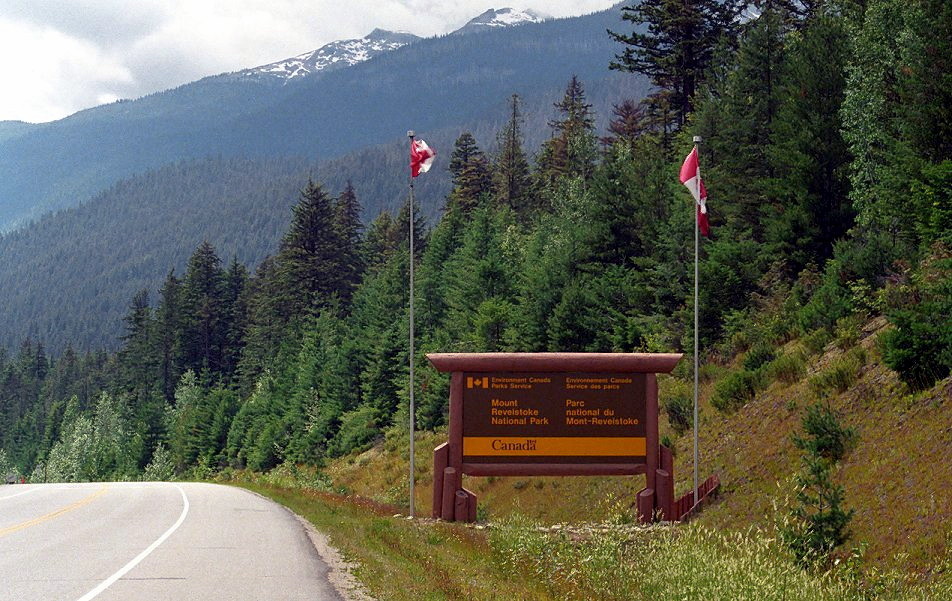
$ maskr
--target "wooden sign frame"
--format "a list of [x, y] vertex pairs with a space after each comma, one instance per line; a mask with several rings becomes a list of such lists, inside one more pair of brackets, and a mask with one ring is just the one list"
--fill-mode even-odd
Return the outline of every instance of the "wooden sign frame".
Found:
[[[658, 428], [658, 393], [656, 373], [671, 373], [683, 354], [596, 353], [436, 353], [426, 356], [438, 371], [451, 373], [449, 408], [449, 442], [439, 446], [434, 452], [433, 517], [451, 521], [475, 521], [477, 496], [462, 487], [462, 475], [483, 476], [561, 476], [584, 475], [646, 475], [646, 487], [638, 496], [639, 513], [644, 521], [651, 520], [655, 509], [662, 507], [657, 498], [659, 469], [666, 489], [669, 482], [673, 485], [669, 457], [662, 457]], [[638, 382], [643, 382], [645, 455], [643, 460], [620, 460], [616, 462], [587, 463], [577, 458], [568, 463], [556, 460], [531, 463], [514, 461], [486, 462], [464, 462], [464, 399], [466, 379], [485, 374], [486, 378], [503, 374], [540, 375], [575, 373], [586, 375], [638, 375]]]

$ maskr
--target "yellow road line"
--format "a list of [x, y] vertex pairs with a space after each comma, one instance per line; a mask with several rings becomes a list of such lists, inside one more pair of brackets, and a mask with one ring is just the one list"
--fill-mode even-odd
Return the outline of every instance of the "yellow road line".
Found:
[[22, 523], [0, 529], [0, 537], [49, 521], [78, 508], [85, 506], [104, 494], [108, 491], [108, 487], [103, 487], [96, 492], [74, 503], [44, 515]]

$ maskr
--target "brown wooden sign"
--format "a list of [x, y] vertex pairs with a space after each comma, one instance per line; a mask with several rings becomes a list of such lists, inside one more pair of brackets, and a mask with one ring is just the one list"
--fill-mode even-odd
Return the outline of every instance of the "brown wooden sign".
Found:
[[[615, 475], [646, 474], [647, 486], [638, 496], [639, 512], [643, 520], [651, 520], [656, 509], [671, 515], [673, 478], [670, 467], [662, 469], [658, 427], [657, 373], [669, 373], [681, 358], [681, 354], [565, 353], [428, 354], [428, 358], [439, 371], [451, 372], [449, 441], [434, 451], [433, 516], [448, 520], [475, 520], [476, 496], [462, 487], [461, 475], [489, 476], [580, 475]], [[659, 478], [664, 487], [660, 494], [654, 489]]]
[[489, 373], [465, 372], [462, 405], [462, 457], [464, 463], [587, 464], [623, 463], [644, 463], [646, 459], [645, 412], [645, 374], [502, 372]]

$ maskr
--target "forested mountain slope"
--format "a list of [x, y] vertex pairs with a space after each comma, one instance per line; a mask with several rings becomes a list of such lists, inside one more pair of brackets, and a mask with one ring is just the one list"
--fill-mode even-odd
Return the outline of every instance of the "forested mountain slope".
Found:
[[[233, 257], [252, 268], [273, 251], [289, 221], [294, 200], [310, 177], [321, 181], [335, 194], [352, 182], [362, 207], [361, 219], [367, 224], [382, 211], [396, 213], [407, 199], [407, 140], [400, 134], [393, 141], [349, 153], [341, 158], [316, 163], [300, 159], [233, 159], [221, 157], [183, 161], [127, 179], [80, 206], [57, 212], [0, 239], [0, 302], [6, 309], [0, 317], [0, 346], [13, 351], [27, 336], [44, 342], [52, 352], [61, 353], [69, 341], [78, 349], [116, 348], [122, 328], [120, 318], [133, 294], [144, 287], [155, 294], [170, 268], [182, 272], [189, 253], [203, 240], [211, 241], [226, 261]], [[421, 133], [439, 154], [433, 170], [415, 184], [418, 203], [432, 225], [437, 220], [451, 184], [448, 169], [452, 145], [463, 129], [470, 129], [487, 150], [497, 148], [496, 135], [506, 118], [508, 95], [497, 99], [495, 110], [487, 119]], [[639, 98], [646, 92], [643, 80], [612, 73], [587, 88], [599, 128], [603, 131], [619, 98]], [[537, 90], [520, 103], [527, 147], [536, 147], [551, 134], [550, 122], [559, 92]]]
[[1, 346], [13, 348], [28, 337], [45, 342], [53, 352], [60, 353], [70, 341], [77, 349], [90, 350], [115, 347], [121, 329], [103, 324], [119, 322], [130, 297], [141, 288], [154, 291], [172, 268], [182, 271], [192, 250], [205, 239], [220, 247], [225, 256], [246, 263], [257, 262], [271, 251], [287, 224], [289, 213], [309, 166], [302, 161], [256, 161], [237, 159], [208, 159], [203, 161], [178, 163], [115, 185], [92, 202], [47, 216], [30, 227], [0, 238], [0, 295], [3, 304]]
[[557, 92], [573, 72], [591, 85], [607, 76], [607, 65], [614, 55], [613, 43], [604, 35], [606, 28], [619, 26], [617, 9], [582, 17], [544, 22], [462, 36], [447, 36], [423, 40], [347, 68], [300, 78], [287, 85], [226, 77], [213, 77], [134, 101], [123, 101], [83, 111], [60, 121], [34, 126], [14, 137], [0, 138], [0, 232], [52, 209], [76, 205], [125, 177], [180, 160], [207, 156], [244, 157], [302, 156], [310, 160], [331, 159], [360, 148], [389, 141], [411, 129], [428, 131], [488, 117], [512, 92], [531, 97], [542, 91]]

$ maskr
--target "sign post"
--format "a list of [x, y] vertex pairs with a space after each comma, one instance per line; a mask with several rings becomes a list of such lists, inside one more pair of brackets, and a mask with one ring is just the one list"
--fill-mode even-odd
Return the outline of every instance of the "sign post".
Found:
[[658, 430], [658, 394], [656, 374], [670, 372], [683, 355], [675, 354], [567, 353], [462, 353], [426, 355], [437, 370], [451, 373], [449, 441], [434, 450], [433, 517], [451, 521], [475, 521], [477, 496], [462, 487], [462, 475], [497, 476], [646, 475], [646, 486], [637, 497], [640, 520], [649, 522], [659, 510], [664, 519], [675, 520], [684, 501], [674, 501], [671, 453], [660, 446]]

